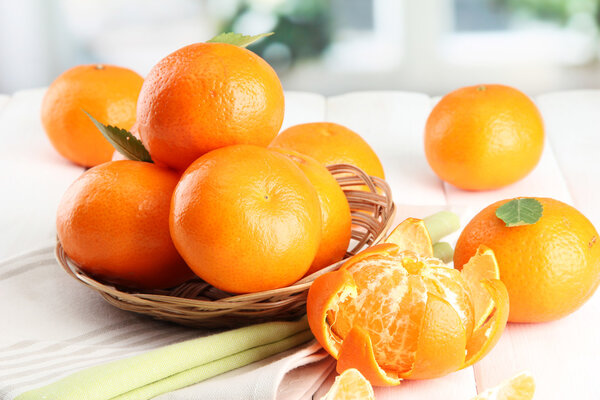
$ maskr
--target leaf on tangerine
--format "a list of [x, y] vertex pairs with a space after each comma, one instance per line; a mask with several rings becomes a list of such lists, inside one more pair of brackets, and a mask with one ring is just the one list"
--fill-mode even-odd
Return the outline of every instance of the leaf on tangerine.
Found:
[[498, 207], [495, 214], [500, 219], [505, 223], [507, 227], [512, 227], [533, 224], [537, 222], [541, 218], [543, 211], [543, 206], [536, 198], [516, 198]]
[[234, 45], [240, 47], [246, 47], [255, 42], [265, 37], [272, 36], [274, 32], [265, 33], [257, 35], [245, 35], [237, 33], [231, 32], [222, 33], [207, 41], [207, 43], [224, 43]]
[[153, 161], [148, 151], [144, 146], [142, 142], [134, 136], [128, 131], [124, 129], [109, 125], [104, 125], [98, 121], [86, 111], [83, 110], [102, 134], [118, 152], [122, 154], [130, 160], [153, 163]]

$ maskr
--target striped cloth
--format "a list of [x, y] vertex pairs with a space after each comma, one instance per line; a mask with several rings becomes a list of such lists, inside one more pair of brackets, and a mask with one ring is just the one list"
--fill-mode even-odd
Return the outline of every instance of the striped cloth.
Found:
[[[159, 347], [206, 335], [206, 331], [196, 330], [154, 320], [117, 309], [109, 305], [96, 293], [66, 275], [54, 258], [54, 246], [50, 245], [7, 259], [0, 263], [0, 302], [7, 325], [2, 329], [0, 347], [0, 400], [11, 400], [23, 392], [46, 385], [84, 368], [135, 355]], [[157, 398], [174, 399], [205, 398], [220, 399], [236, 398], [275, 399], [278, 391], [285, 391], [287, 399], [310, 398], [332, 369], [334, 363], [313, 341], [300, 347], [183, 390], [163, 395]], [[302, 369], [303, 385], [290, 385], [285, 382], [286, 373], [311, 363]], [[288, 380], [298, 380], [297, 371], [289, 375]]]

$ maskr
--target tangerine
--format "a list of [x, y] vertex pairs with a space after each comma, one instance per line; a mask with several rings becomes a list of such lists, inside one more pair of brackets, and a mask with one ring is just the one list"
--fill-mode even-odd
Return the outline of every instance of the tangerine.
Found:
[[306, 175], [315, 188], [319, 197], [322, 220], [322, 238], [316, 255], [309, 269], [306, 274], [309, 275], [344, 258], [347, 249], [352, 235], [352, 219], [349, 204], [343, 191], [333, 176], [329, 172], [327, 168], [311, 157], [289, 150], [274, 148], [272, 150], [281, 152], [292, 159]]
[[56, 222], [58, 237], [67, 255], [88, 273], [108, 281], [130, 287], [145, 289], [168, 288], [183, 282], [194, 276], [177, 252], [170, 237], [168, 221], [171, 196], [179, 178], [178, 174], [170, 170], [158, 167], [150, 163], [123, 160], [108, 162], [87, 170], [67, 189], [59, 205]]
[[284, 113], [284, 97], [281, 84], [275, 72], [268, 63], [251, 51], [234, 45], [219, 43], [197, 43], [182, 48], [170, 54], [154, 66], [144, 81], [138, 102], [137, 117], [141, 138], [154, 160], [182, 171], [200, 156], [216, 148], [236, 144], [250, 144], [267, 146], [280, 129]]
[[321, 212], [317, 192], [307, 177], [293, 161], [283, 154], [253, 145], [234, 145], [214, 150], [197, 159], [184, 173], [174, 192], [171, 208], [170, 223], [171, 234], [176, 247], [195, 273], [210, 284], [226, 292], [245, 293], [274, 289], [290, 285], [303, 276], [308, 270], [317, 252], [321, 239]]
[[279, 147], [295, 151], [310, 156], [325, 165], [346, 163], [357, 166], [369, 175], [385, 179], [383, 167], [376, 153], [360, 135], [346, 127], [339, 124], [328, 122], [317, 122], [296, 125], [288, 128], [275, 137], [269, 147]]
[[498, 262], [500, 278], [506, 286], [510, 297], [510, 322], [542, 322], [558, 319], [573, 312], [592, 296], [600, 282], [600, 239], [597, 231], [588, 219], [572, 206], [551, 198], [536, 198], [543, 206], [542, 217], [533, 224], [509, 227], [496, 216], [496, 210], [511, 199], [500, 201], [492, 204], [481, 211], [466, 225], [457, 242], [454, 257], [454, 264], [459, 270], [475, 252], [477, 247], [483, 244], [492, 249]]
[[77, 164], [87, 167], [98, 165], [111, 160], [114, 150], [113, 146], [107, 141], [86, 114], [84, 110], [105, 125], [112, 125], [129, 130], [135, 122], [137, 100], [144, 79], [132, 70], [116, 66], [115, 65], [80, 65], [67, 70], [52, 82], [44, 96], [41, 108], [41, 120], [45, 131], [53, 147], [64, 157]]
[[[430, 247], [424, 256], [417, 254], [430, 240], [417, 240], [428, 234], [422, 220], [406, 219], [395, 231], [389, 242], [376, 245], [348, 259], [339, 270], [320, 275], [310, 287], [307, 302], [307, 311], [310, 328], [319, 342], [337, 361], [337, 371], [341, 373], [350, 368], [356, 368], [374, 385], [398, 385], [402, 379], [418, 379], [439, 377], [475, 363], [488, 353], [500, 337], [508, 317], [508, 295], [502, 282], [490, 274], [487, 264], [494, 253], [484, 247], [471, 259], [472, 267], [461, 273], [429, 255], [434, 251]], [[474, 299], [487, 299], [493, 306], [473, 308]], [[479, 285], [470, 286], [467, 281], [477, 281]], [[410, 238], [400, 238], [403, 231]]]
[[542, 154], [544, 142], [544, 128], [541, 115], [535, 104], [525, 94], [514, 88], [501, 85], [478, 85], [458, 89], [444, 96], [432, 110], [427, 120], [425, 130], [425, 152], [428, 163], [436, 174], [443, 180], [457, 187], [468, 190], [486, 190], [499, 188], [518, 181], [528, 174], [537, 164]]

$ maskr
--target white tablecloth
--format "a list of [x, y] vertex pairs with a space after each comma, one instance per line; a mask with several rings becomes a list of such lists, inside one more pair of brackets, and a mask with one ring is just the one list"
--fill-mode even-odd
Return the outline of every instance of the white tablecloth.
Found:
[[[55, 235], [54, 221], [56, 207], [64, 190], [82, 170], [61, 159], [50, 146], [40, 126], [39, 111], [43, 89], [19, 92], [11, 96], [0, 96], [0, 255], [0, 400], [32, 383], [27, 376], [31, 360], [38, 360], [39, 376], [61, 370], [61, 357], [81, 357], [80, 366], [118, 357], [121, 349], [140, 351], [198, 335], [196, 331], [157, 322], [113, 308], [92, 292], [65, 274], [43, 248], [52, 245]], [[501, 190], [477, 193], [464, 192], [440, 181], [428, 167], [424, 156], [422, 132], [427, 115], [436, 100], [422, 94], [402, 92], [361, 92], [326, 98], [317, 94], [292, 92], [286, 93], [286, 115], [283, 128], [297, 123], [323, 120], [341, 123], [360, 133], [381, 157], [398, 209], [397, 222], [408, 216], [422, 217], [441, 209], [450, 209], [460, 214], [463, 225], [479, 210], [495, 200], [518, 196], [548, 196], [573, 204], [600, 229], [600, 90], [544, 94], [535, 99], [545, 119], [548, 140], [540, 164], [526, 179]], [[480, 390], [494, 385], [521, 370], [530, 370], [537, 382], [536, 399], [600, 399], [600, 386], [596, 381], [597, 364], [600, 359], [600, 295], [596, 295], [576, 313], [559, 321], [538, 325], [510, 324], [494, 350], [475, 366], [436, 380], [407, 382], [396, 388], [376, 388], [377, 399], [468, 399]], [[289, 391], [300, 387], [304, 377], [312, 377], [312, 382], [321, 382], [320, 376], [331, 371], [331, 362], [292, 371], [279, 389], [279, 398], [290, 398]], [[203, 384], [225, 388], [231, 383], [227, 376], [221, 376]], [[194, 398], [194, 387], [163, 398]], [[23, 263], [10, 257], [42, 248], [38, 257], [35, 252]], [[332, 373], [317, 392], [317, 399], [327, 390], [333, 378]], [[295, 392], [302, 398], [308, 398], [314, 389], [309, 386]], [[259, 366], [250, 366], [244, 372], [257, 370]], [[97, 351], [89, 354], [89, 345]]]

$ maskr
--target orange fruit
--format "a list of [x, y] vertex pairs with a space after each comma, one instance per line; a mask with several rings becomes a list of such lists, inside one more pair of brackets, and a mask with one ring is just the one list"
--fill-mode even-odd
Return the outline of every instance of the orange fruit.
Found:
[[529, 400], [533, 399], [535, 388], [535, 383], [533, 378], [529, 372], [523, 372], [493, 388], [486, 390], [475, 397], [471, 400]]
[[443, 180], [457, 187], [468, 190], [485, 190], [499, 188], [515, 182], [526, 176], [537, 164], [541, 156], [544, 142], [544, 128], [541, 115], [535, 104], [524, 94], [516, 89], [501, 85], [478, 85], [458, 89], [444, 96], [432, 110], [427, 120], [425, 130], [425, 152], [428, 163], [436, 174]]
[[321, 238], [321, 212], [317, 193], [307, 177], [294, 162], [283, 154], [253, 145], [234, 145], [212, 151], [199, 158], [186, 170], [174, 192], [171, 206], [170, 223], [171, 234], [176, 247], [195, 273], [210, 284], [224, 291], [235, 293], [246, 293], [273, 289], [290, 285], [303, 276], [309, 268], [316, 254]]
[[170, 54], [154, 66], [146, 78], [139, 97], [137, 116], [141, 138], [153, 159], [179, 170], [183, 170], [199, 157], [211, 150], [232, 144], [250, 144], [267, 146], [280, 129], [284, 113], [284, 97], [281, 84], [275, 72], [268, 63], [252, 52], [237, 46], [220, 43], [197, 43], [182, 48]]
[[311, 157], [289, 150], [275, 148], [271, 150], [282, 152], [295, 162], [306, 175], [316, 190], [319, 197], [322, 221], [322, 238], [316, 255], [309, 269], [306, 274], [308, 275], [343, 259], [351, 238], [352, 219], [349, 205], [346, 196], [334, 177], [328, 172], [327, 168]]
[[375, 397], [373, 389], [370, 383], [357, 369], [352, 368], [346, 370], [335, 378], [334, 383], [326, 394], [321, 400], [375, 400]]
[[64, 157], [77, 164], [88, 167], [94, 166], [111, 160], [114, 149], [83, 111], [87, 112], [101, 123], [129, 130], [135, 122], [137, 99], [144, 79], [133, 71], [122, 67], [107, 65], [79, 65], [64, 72], [50, 85], [44, 96], [41, 108], [41, 120], [45, 131], [53, 147]]
[[59, 205], [56, 220], [58, 237], [67, 255], [79, 265], [83, 271], [107, 281], [130, 287], [148, 289], [172, 287], [189, 279], [194, 276], [177, 252], [170, 237], [168, 221], [171, 195], [179, 179], [178, 174], [151, 164], [127, 160], [110, 162], [94, 167], [83, 173], [66, 191]]
[[492, 249], [497, 260], [501, 279], [507, 287], [510, 299], [510, 322], [541, 322], [555, 320], [572, 313], [591, 297], [600, 282], [600, 242], [597, 231], [587, 218], [574, 208], [562, 202], [548, 198], [536, 198], [543, 206], [542, 216], [537, 222], [527, 225], [508, 227], [495, 215], [497, 208], [510, 200], [502, 200], [487, 207], [480, 212], [466, 225], [457, 242], [454, 258], [454, 266], [460, 269], [475, 252], [477, 247], [483, 244]]
[[[487, 354], [495, 344], [503, 331], [508, 317], [508, 295], [502, 282], [490, 274], [487, 265], [477, 268], [477, 264], [487, 264], [487, 254], [493, 255], [489, 249], [482, 248], [472, 260], [473, 267], [461, 273], [432, 257], [431, 240], [418, 240], [428, 235], [423, 221], [410, 218], [404, 221], [384, 243], [372, 247], [348, 259], [339, 270], [322, 275], [315, 280], [308, 291], [307, 311], [310, 328], [319, 342], [337, 361], [337, 371], [341, 373], [350, 368], [356, 368], [374, 385], [397, 385], [403, 379], [435, 378], [471, 365]], [[492, 308], [474, 308], [475, 298], [490, 301]], [[477, 279], [480, 285], [471, 287], [466, 283]], [[416, 254], [425, 247], [427, 255]]]
[[360, 168], [369, 175], [384, 178], [384, 172], [379, 158], [366, 141], [355, 132], [339, 124], [327, 122], [317, 122], [295, 125], [283, 131], [271, 142], [270, 147], [278, 147], [293, 150], [310, 156], [325, 165], [345, 163], [354, 165]]

